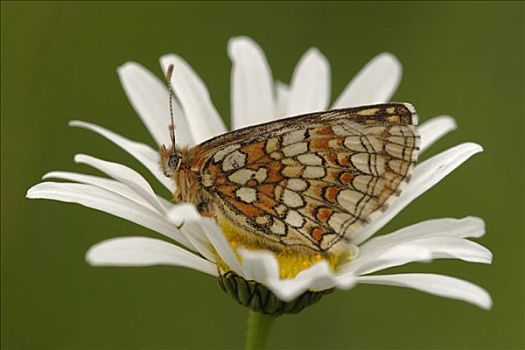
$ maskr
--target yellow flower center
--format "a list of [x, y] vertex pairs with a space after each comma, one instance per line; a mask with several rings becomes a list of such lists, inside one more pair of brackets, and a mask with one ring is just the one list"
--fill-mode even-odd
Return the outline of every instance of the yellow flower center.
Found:
[[[242, 256], [237, 252], [240, 247], [249, 250], [257, 250], [266, 249], [274, 252], [279, 268], [280, 279], [294, 278], [300, 272], [306, 269], [316, 263], [324, 259], [334, 271], [338, 265], [346, 261], [352, 260], [357, 255], [357, 251], [349, 249], [348, 251], [336, 253], [321, 253], [305, 249], [301, 250], [291, 248], [287, 249], [272, 249], [273, 242], [257, 237], [253, 238], [253, 234], [245, 232], [241, 227], [232, 224], [227, 220], [219, 220], [219, 223], [225, 235], [236, 255], [238, 260], [242, 262]], [[223, 274], [232, 269], [217, 255], [217, 264]]]

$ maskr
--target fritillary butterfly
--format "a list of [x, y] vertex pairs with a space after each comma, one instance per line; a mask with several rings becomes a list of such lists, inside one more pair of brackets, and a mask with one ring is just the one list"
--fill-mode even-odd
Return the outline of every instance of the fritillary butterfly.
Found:
[[388, 206], [389, 202], [401, 191], [410, 178], [418, 154], [420, 137], [416, 128], [417, 116], [413, 107], [405, 103], [388, 103], [307, 114], [241, 129], [215, 137], [191, 148], [183, 148], [175, 145], [173, 136], [173, 147], [161, 149], [162, 165], [165, 174], [173, 179], [177, 186], [174, 202], [194, 203], [202, 215], [215, 218], [221, 226], [234, 227], [242, 234], [244, 244], [278, 251], [297, 250], [314, 254], [327, 254], [336, 250], [338, 245], [348, 239]]

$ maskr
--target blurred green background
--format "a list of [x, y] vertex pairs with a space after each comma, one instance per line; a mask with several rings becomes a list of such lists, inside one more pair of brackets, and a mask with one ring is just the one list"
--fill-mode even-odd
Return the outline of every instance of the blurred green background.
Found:
[[127, 154], [95, 134], [66, 126], [71, 118], [95, 122], [135, 140], [155, 144], [123, 94], [115, 68], [128, 60], [138, 61], [160, 76], [158, 57], [172, 51], [186, 58], [207, 84], [217, 109], [229, 124], [229, 85], [230, 63], [225, 51], [228, 38], [243, 34], [252, 37], [264, 48], [276, 79], [287, 82], [299, 57], [311, 46], [316, 46], [330, 59], [333, 76], [333, 99], [368, 60], [384, 50], [394, 53], [403, 63], [405, 75], [393, 100], [413, 102], [423, 121], [441, 113], [455, 116], [460, 128], [436, 144], [429, 153], [436, 153], [464, 141], [477, 141], [487, 150], [476, 156], [407, 208], [381, 232], [385, 232], [428, 218], [476, 215], [486, 219], [488, 234], [479, 241], [493, 251], [495, 258], [491, 266], [448, 261], [412, 265], [394, 270], [445, 273], [475, 282], [488, 290], [494, 298], [494, 308], [488, 312], [467, 304], [396, 287], [362, 286], [347, 292], [336, 292], [297, 316], [285, 316], [276, 321], [268, 339], [268, 347], [285, 349], [475, 349], [524, 349], [524, 259], [524, 155], [525, 7], [523, 2], [463, 2], [455, 3], [389, 2], [366, 3], [316, 2], [292, 3], [260, 2], [256, 3], [76, 2], [1, 2], [1, 343], [4, 349], [165, 349], [242, 348], [247, 312], [222, 292], [213, 278], [186, 269], [170, 267], [132, 268], [92, 268], [84, 262], [84, 252], [95, 242], [118, 235], [158, 235], [123, 220], [79, 206], [49, 201], [29, 201], [24, 198], [27, 189], [40, 181], [40, 176], [51, 170], [69, 170], [92, 173], [90, 168], [72, 163], [74, 153], [86, 153], [133, 166], [147, 176], [146, 171]]

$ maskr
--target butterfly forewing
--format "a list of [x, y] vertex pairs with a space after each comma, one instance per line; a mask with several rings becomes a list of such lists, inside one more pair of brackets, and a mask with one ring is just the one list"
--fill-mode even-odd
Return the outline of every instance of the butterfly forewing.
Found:
[[284, 247], [304, 247], [317, 251], [327, 251], [344, 237], [350, 238], [385, 207], [394, 195], [398, 194], [410, 176], [417, 157], [419, 138], [416, 127], [416, 116], [411, 105], [393, 103], [308, 114], [243, 129], [219, 136], [191, 149], [192, 164], [202, 180], [203, 189], [211, 200], [217, 216], [225, 218], [248, 234]]

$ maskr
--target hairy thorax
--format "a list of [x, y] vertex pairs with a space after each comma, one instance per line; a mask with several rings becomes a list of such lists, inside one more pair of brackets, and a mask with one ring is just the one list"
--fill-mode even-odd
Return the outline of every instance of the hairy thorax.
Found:
[[192, 167], [189, 149], [185, 148], [182, 148], [178, 150], [181, 155], [181, 162], [178, 170], [174, 171], [171, 176], [176, 186], [176, 190], [174, 194], [173, 201], [175, 203], [185, 202], [186, 203], [194, 204], [200, 213], [207, 212], [209, 208], [206, 208], [204, 204], [208, 202], [208, 198], [204, 198], [206, 194], [202, 192], [202, 181], [198, 172], [198, 169], [193, 168]]

